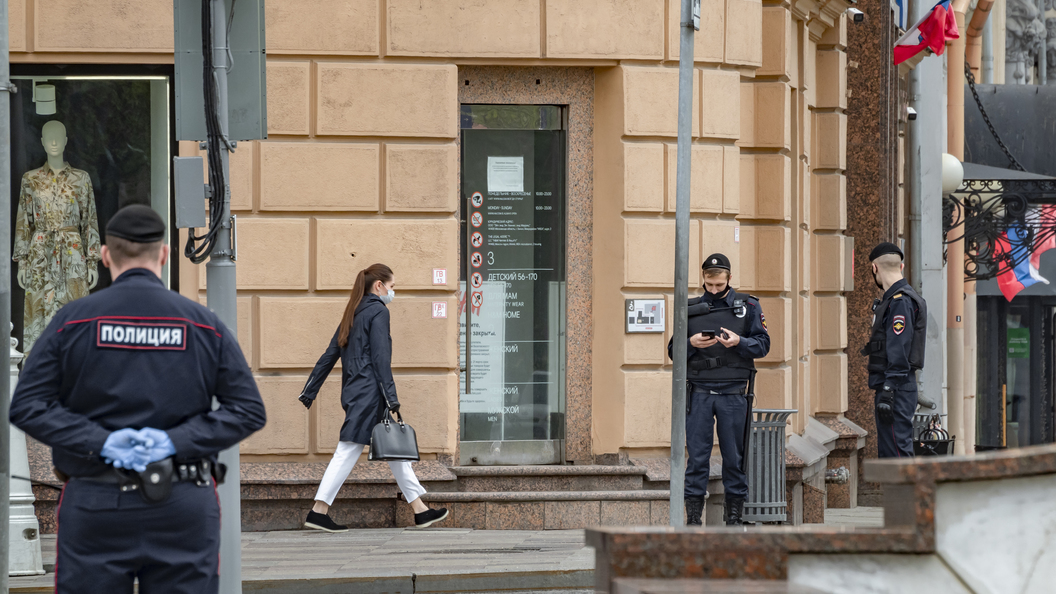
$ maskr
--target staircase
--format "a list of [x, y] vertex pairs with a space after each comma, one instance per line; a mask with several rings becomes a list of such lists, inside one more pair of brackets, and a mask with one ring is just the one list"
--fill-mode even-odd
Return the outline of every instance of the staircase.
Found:
[[[422, 499], [432, 507], [447, 507], [451, 512], [443, 527], [509, 530], [572, 529], [594, 526], [629, 525], [667, 525], [669, 514], [668, 478], [662, 467], [668, 463], [662, 459], [656, 462], [630, 463], [622, 465], [449, 467], [437, 461], [423, 461], [413, 466], [427, 492]], [[241, 468], [243, 531], [261, 531], [301, 528], [325, 468], [324, 463], [244, 463]], [[330, 511], [335, 521], [353, 528], [384, 528], [413, 526], [413, 513], [402, 497], [386, 463], [360, 462], [342, 488]]]
[[[534, 466], [454, 467], [449, 469], [458, 479], [444, 486], [452, 489], [433, 489], [422, 498], [432, 507], [448, 507], [451, 515], [445, 526], [488, 530], [526, 530], [575, 529], [601, 525], [662, 525], [667, 523], [669, 513], [667, 483], [649, 480], [647, 468], [635, 465], [613, 466], [591, 465], [587, 466]], [[408, 505], [397, 508], [397, 526], [413, 526], [413, 516]]]

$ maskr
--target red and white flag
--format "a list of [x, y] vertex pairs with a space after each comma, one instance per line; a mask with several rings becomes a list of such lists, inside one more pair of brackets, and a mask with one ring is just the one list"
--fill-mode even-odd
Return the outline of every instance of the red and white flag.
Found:
[[894, 64], [898, 65], [926, 49], [930, 49], [936, 56], [944, 53], [946, 41], [959, 38], [959, 33], [950, 0], [943, 0], [938, 3], [922, 18], [900, 38], [896, 42], [894, 49]]

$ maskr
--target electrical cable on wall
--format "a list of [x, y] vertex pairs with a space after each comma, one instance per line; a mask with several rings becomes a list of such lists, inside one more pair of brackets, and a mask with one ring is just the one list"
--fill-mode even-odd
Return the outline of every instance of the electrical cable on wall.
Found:
[[219, 121], [219, 102], [217, 84], [214, 71], [214, 58], [211, 45], [213, 23], [209, 0], [202, 0], [202, 18], [203, 82], [205, 120], [207, 132], [207, 156], [210, 193], [209, 198], [209, 225], [205, 233], [199, 236], [190, 231], [185, 249], [185, 256], [197, 265], [204, 262], [212, 252], [217, 240], [217, 235], [223, 223], [223, 210], [226, 191], [221, 150], [232, 150], [230, 144], [224, 135]]

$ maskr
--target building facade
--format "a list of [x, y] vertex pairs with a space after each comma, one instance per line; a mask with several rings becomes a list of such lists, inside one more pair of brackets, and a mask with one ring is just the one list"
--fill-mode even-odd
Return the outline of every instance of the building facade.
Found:
[[[324, 386], [317, 405], [306, 411], [296, 398], [336, 328], [358, 269], [383, 261], [395, 270], [397, 299], [391, 304], [394, 372], [405, 419], [417, 429], [423, 479], [433, 491], [460, 491], [455, 520], [471, 526], [517, 527], [491, 511], [497, 498], [462, 496], [472, 491], [546, 491], [558, 483], [498, 482], [472, 487], [488, 469], [547, 465], [606, 468], [643, 461], [636, 488], [667, 487], [662, 468], [670, 446], [670, 362], [666, 355], [672, 312], [679, 25], [677, 0], [289, 0], [266, 3], [268, 140], [240, 143], [231, 158], [232, 211], [237, 215], [239, 340], [255, 374], [270, 415], [267, 427], [241, 444], [245, 526], [278, 527], [294, 521], [279, 509], [310, 498], [343, 421], [336, 373]], [[733, 262], [733, 286], [759, 297], [773, 342], [756, 381], [757, 407], [792, 409], [790, 446], [806, 474], [799, 475], [824, 508], [824, 459], [846, 441], [841, 464], [855, 464], [861, 435], [842, 416], [848, 409], [847, 292], [852, 290], [852, 241], [847, 235], [847, 23], [844, 0], [788, 3], [752, 0], [703, 0], [695, 48], [689, 289], [699, 291], [701, 258], [722, 251]], [[141, 85], [128, 110], [143, 117], [121, 121], [120, 113], [93, 112], [115, 139], [126, 129], [152, 150], [132, 174], [115, 169], [97, 193], [100, 229], [118, 205], [138, 200], [170, 213], [169, 157], [199, 155], [198, 143], [171, 141], [172, 2], [24, 0], [11, 3], [12, 72], [28, 87], [54, 83], [60, 109], [53, 117], [21, 111], [25, 168], [40, 166], [33, 148], [39, 126], [86, 96], [105, 78], [120, 98], [127, 80]], [[567, 519], [555, 502], [525, 501], [529, 526], [562, 527], [606, 520], [605, 492], [622, 489], [612, 473], [584, 488], [581, 520]], [[392, 489], [376, 494], [366, 474], [339, 496], [360, 502], [365, 525], [391, 524]], [[206, 270], [182, 257], [171, 265], [168, 284], [190, 298], [206, 301]], [[621, 509], [643, 521], [666, 522], [666, 498], [654, 490]], [[171, 227], [174, 253], [182, 253], [186, 232]], [[85, 157], [80, 169], [102, 171], [106, 159]]]

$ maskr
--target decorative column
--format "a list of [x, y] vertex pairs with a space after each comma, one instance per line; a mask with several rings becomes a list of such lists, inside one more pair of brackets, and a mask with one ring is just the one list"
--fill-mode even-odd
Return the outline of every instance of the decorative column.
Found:
[[[43, 568], [39, 526], [34, 509], [34, 497], [29, 479], [30, 472], [25, 434], [12, 425], [10, 431], [10, 515], [8, 549], [9, 553], [9, 576], [41, 575], [45, 573]], [[18, 377], [18, 364], [23, 360], [23, 354], [16, 349], [17, 341], [13, 336], [10, 340], [10, 391], [14, 393]]]

